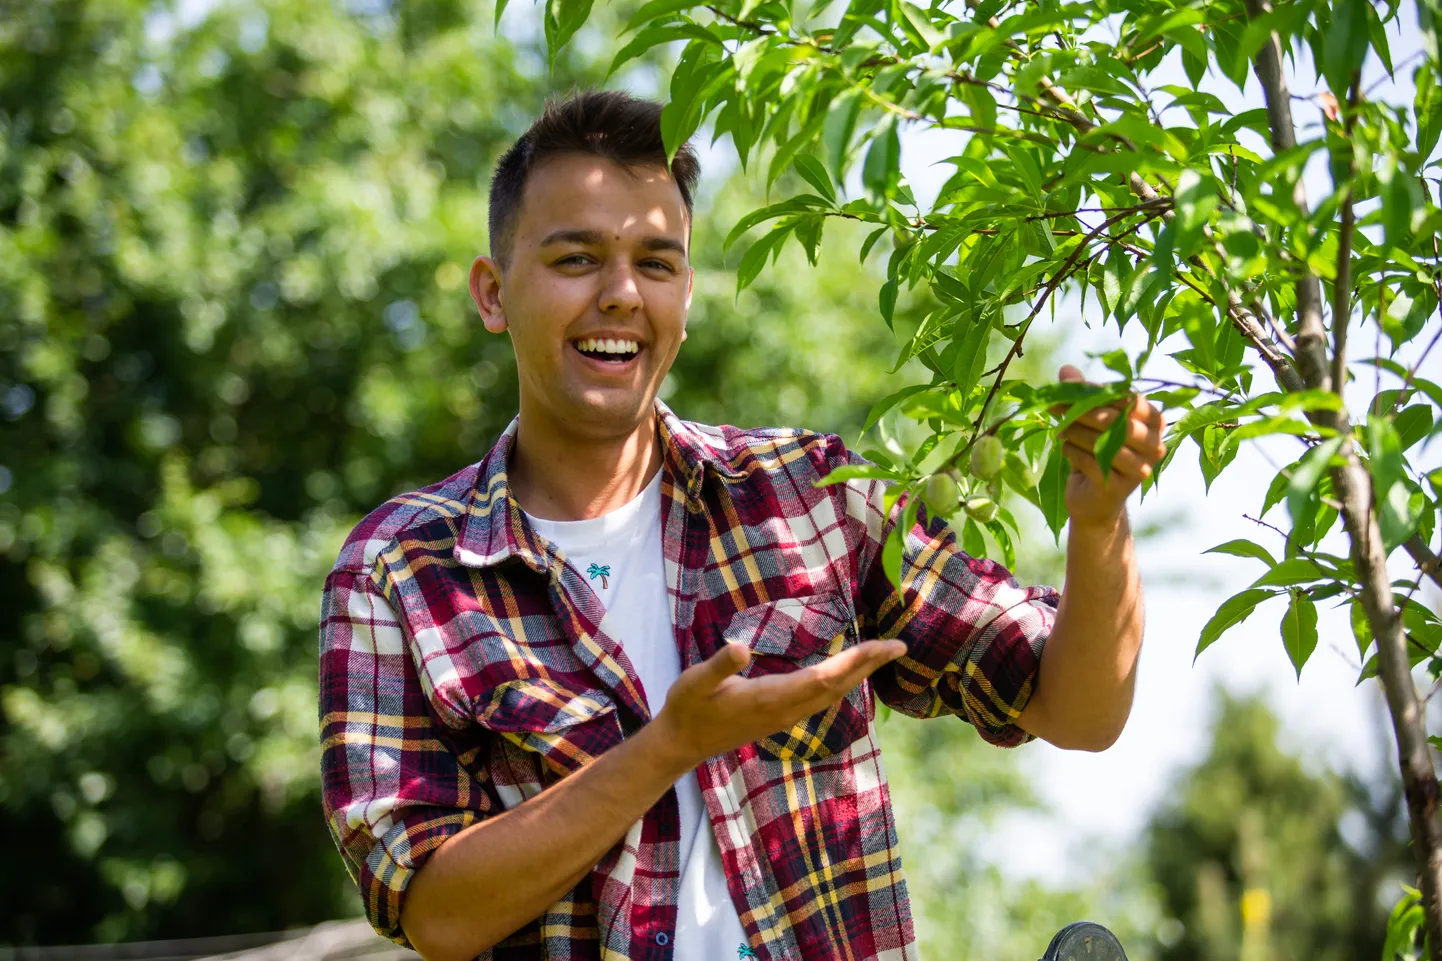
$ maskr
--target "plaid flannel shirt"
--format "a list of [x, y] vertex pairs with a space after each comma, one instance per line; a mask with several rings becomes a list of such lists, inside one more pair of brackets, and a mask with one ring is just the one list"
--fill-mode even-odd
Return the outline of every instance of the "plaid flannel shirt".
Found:
[[[762, 961], [899, 961], [917, 956], [892, 811], [875, 735], [873, 695], [908, 716], [962, 716], [993, 744], [1014, 745], [1028, 738], [1014, 723], [1030, 696], [1059, 597], [1049, 588], [1021, 588], [1002, 566], [963, 554], [949, 525], [923, 517], [906, 537], [903, 591], [894, 591], [880, 564], [881, 547], [901, 508], [884, 514], [882, 482], [861, 479], [819, 488], [812, 484], [839, 465], [861, 463], [836, 437], [783, 429], [743, 430], [686, 423], [657, 403], [663, 445], [663, 545], [676, 642], [683, 666], [696, 665], [728, 641], [747, 643], [755, 654], [746, 674], [788, 672], [817, 662], [865, 638], [902, 638], [909, 653], [872, 675], [836, 706], [762, 740], [709, 759], [695, 771], [749, 944]], [[646, 695], [619, 642], [601, 633], [602, 603], [557, 549], [532, 531], [508, 488], [506, 470], [515, 422], [484, 460], [430, 487], [393, 498], [355, 527], [325, 584], [321, 625], [320, 682], [323, 794], [329, 826], [378, 932], [406, 944], [398, 919], [408, 883], [433, 851], [469, 825], [521, 803], [613, 747], [649, 720]], [[669, 959], [677, 916], [680, 824], [672, 790], [638, 821], [574, 890], [481, 958], [642, 961]]]

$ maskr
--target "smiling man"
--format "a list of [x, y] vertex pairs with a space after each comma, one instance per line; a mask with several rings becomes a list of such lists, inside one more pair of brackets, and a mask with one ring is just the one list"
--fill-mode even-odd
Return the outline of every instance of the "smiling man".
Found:
[[[1124, 504], [1163, 454], [1160, 412], [1142, 400], [1129, 413], [1093, 410], [1068, 431], [1070, 532], [1066, 592], [1022, 587], [998, 564], [966, 556], [946, 522], [925, 517], [907, 534], [903, 590], [895, 591], [881, 567], [881, 547], [899, 515], [873, 480], [815, 487], [835, 467], [858, 462], [837, 437], [792, 429], [743, 430], [684, 422], [655, 398], [684, 338], [694, 276], [688, 257], [697, 160], [687, 147], [666, 164], [657, 105], [614, 93], [587, 93], [553, 104], [497, 165], [490, 203], [491, 255], [474, 262], [470, 288], [487, 331], [510, 334], [519, 373], [519, 415], [485, 459], [430, 487], [389, 500], [354, 529], [325, 585], [320, 665], [324, 798], [329, 825], [377, 930], [433, 959], [766, 959], [866, 961], [917, 957], [891, 806], [873, 727], [875, 699], [913, 717], [961, 716], [991, 743], [1011, 746], [1037, 735], [1062, 747], [1101, 750], [1117, 738], [1130, 708], [1141, 629], [1141, 596]], [[1105, 482], [1090, 451], [1115, 416], [1131, 417], [1127, 444]]]

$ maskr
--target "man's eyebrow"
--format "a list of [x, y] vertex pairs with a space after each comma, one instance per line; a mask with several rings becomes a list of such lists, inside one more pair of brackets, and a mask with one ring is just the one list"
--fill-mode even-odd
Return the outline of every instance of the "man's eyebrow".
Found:
[[685, 256], [687, 252], [684, 244], [677, 240], [667, 237], [647, 237], [642, 242], [642, 247], [647, 250], [655, 252], [662, 251], [672, 251]]
[[594, 246], [602, 244], [602, 236], [599, 231], [586, 229], [559, 229], [549, 234], [540, 242], [540, 246], [562, 243], [571, 243]]
[[[568, 243], [590, 246], [600, 246], [603, 242], [602, 232], [590, 229], [562, 228], [554, 231], [544, 237], [539, 246]], [[687, 252], [685, 245], [677, 239], [660, 236], [649, 236], [641, 240], [642, 249], [653, 252], [670, 251], [686, 256]]]

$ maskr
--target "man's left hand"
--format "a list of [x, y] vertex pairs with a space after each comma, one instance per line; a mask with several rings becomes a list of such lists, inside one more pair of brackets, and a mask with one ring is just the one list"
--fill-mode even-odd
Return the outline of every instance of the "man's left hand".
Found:
[[[1063, 432], [1063, 452], [1073, 468], [1067, 487], [1067, 509], [1073, 524], [1113, 525], [1124, 510], [1126, 499], [1155, 469], [1167, 450], [1162, 438], [1167, 425], [1161, 410], [1141, 396], [1135, 396], [1128, 410], [1120, 405], [1102, 406], [1087, 412]], [[1125, 444], [1112, 461], [1110, 473], [1104, 477], [1095, 454], [1096, 443], [1101, 435], [1119, 417], [1130, 418]], [[1076, 367], [1065, 365], [1058, 373], [1062, 382], [1080, 382], [1085, 379]]]

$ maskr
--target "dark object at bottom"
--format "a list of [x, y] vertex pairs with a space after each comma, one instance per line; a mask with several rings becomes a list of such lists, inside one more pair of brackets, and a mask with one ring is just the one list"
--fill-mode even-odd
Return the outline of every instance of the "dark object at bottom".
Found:
[[1096, 923], [1083, 921], [1070, 924], [1060, 930], [1050, 943], [1041, 961], [1127, 961], [1125, 953], [1118, 939], [1106, 928]]

